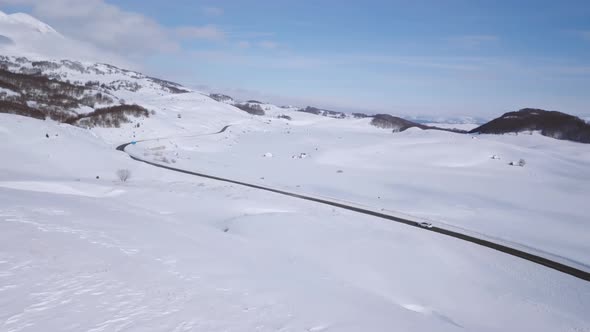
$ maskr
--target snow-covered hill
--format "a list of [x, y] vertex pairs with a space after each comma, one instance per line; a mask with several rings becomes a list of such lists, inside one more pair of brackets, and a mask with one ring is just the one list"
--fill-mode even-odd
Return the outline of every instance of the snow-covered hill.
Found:
[[537, 131], [543, 135], [557, 139], [567, 140], [584, 143], [590, 143], [590, 125], [583, 120], [577, 117], [556, 111], [548, 111], [540, 109], [532, 109], [528, 108], [513, 112], [509, 112], [483, 125], [473, 129], [471, 132], [493, 134], [498, 134], [515, 133]]
[[46, 76], [52, 79], [62, 81], [68, 81], [79, 85], [100, 88], [107, 92], [112, 92], [120, 98], [127, 97], [130, 101], [137, 102], [155, 95], [162, 95], [166, 93], [179, 93], [188, 92], [192, 90], [175, 83], [147, 76], [138, 72], [119, 68], [108, 64], [68, 60], [35, 60], [20, 56], [0, 56], [0, 64], [11, 72]]
[[110, 62], [114, 61], [121, 64], [126, 64], [126, 61], [115, 55], [102, 51], [91, 45], [81, 41], [71, 39], [64, 36], [47, 24], [25, 13], [20, 13], [6, 14], [0, 10], [0, 54], [5, 55], [25, 56], [35, 60], [56, 59], [73, 59], [100, 62]]
[[27, 37], [30, 37], [30, 33], [32, 32], [40, 34], [50, 34], [62, 38], [64, 37], [48, 25], [27, 14], [23, 13], [6, 14], [6, 13], [0, 11], [0, 26], [2, 29], [3, 33], [15, 36], [21, 36], [27, 34]]

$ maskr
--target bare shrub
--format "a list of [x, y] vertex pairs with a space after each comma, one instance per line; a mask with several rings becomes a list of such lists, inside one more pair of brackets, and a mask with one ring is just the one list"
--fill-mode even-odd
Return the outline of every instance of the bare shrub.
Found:
[[118, 169], [116, 173], [121, 182], [125, 182], [130, 178], [131, 174], [130, 170], [128, 169]]

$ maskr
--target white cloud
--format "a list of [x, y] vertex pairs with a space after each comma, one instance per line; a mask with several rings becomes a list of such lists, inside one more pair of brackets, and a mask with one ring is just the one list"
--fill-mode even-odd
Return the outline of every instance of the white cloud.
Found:
[[206, 26], [198, 27], [192, 26], [184, 27], [180, 27], [175, 29], [177, 35], [183, 38], [201, 39], [216, 40], [220, 40], [225, 38], [225, 32], [222, 30], [212, 25], [208, 25]]
[[33, 15], [45, 21], [63, 33], [73, 38], [91, 43], [102, 49], [116, 52], [129, 54], [158, 51], [172, 51], [178, 49], [178, 44], [170, 39], [165, 29], [155, 21], [141, 14], [121, 10], [116, 6], [108, 4], [101, 0], [44, 0], [40, 1], [28, 0], [9, 0], [10, 3], [26, 4], [31, 6]]
[[48, 23], [66, 36], [91, 44], [102, 50], [123, 55], [127, 57], [142, 56], [156, 52], [173, 52], [180, 49], [180, 39], [184, 38], [216, 40], [225, 38], [225, 32], [214, 26], [190, 26], [175, 28], [169, 28], [142, 14], [124, 10], [115, 5], [107, 3], [103, 0], [0, 0], [0, 5], [24, 5], [30, 7], [32, 15]]
[[21, 13], [7, 15], [0, 12], [0, 31], [4, 37], [8, 39], [0, 46], [2, 53], [11, 55], [26, 56], [32, 58], [74, 59], [79, 60], [99, 62], [106, 62], [130, 68], [137, 69], [136, 62], [110, 51], [99, 48], [90, 43], [69, 38], [67, 38], [44, 23], [29, 15]]

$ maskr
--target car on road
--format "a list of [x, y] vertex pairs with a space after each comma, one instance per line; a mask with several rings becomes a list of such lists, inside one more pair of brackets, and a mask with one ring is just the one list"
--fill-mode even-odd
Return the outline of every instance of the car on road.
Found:
[[430, 223], [426, 222], [420, 222], [418, 225], [423, 228], [431, 228], [434, 226]]

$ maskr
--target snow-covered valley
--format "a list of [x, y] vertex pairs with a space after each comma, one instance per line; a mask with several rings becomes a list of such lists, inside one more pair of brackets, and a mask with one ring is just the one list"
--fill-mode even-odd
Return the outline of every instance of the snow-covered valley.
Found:
[[[557, 331], [587, 328], [590, 287], [586, 282], [510, 256], [420, 230], [332, 208], [155, 168], [132, 160], [86, 130], [10, 115], [0, 115], [1, 154], [6, 157], [0, 175], [0, 268], [0, 317], [3, 331], [61, 330], [66, 331], [134, 330], [149, 331], [357, 331], [361, 330], [388, 331], [393, 327], [405, 331], [505, 330], [506, 325], [519, 330]], [[223, 134], [200, 137], [198, 144], [209, 144], [217, 150], [227, 142]], [[131, 169], [130, 181], [121, 184], [114, 172], [120, 168]], [[270, 160], [261, 158], [258, 165], [279, 160], [280, 152]], [[254, 120], [243, 128], [267, 125]], [[207, 167], [210, 156], [204, 152], [202, 167]], [[197, 165], [179, 158], [178, 164]], [[245, 159], [240, 170], [249, 167]]]
[[[584, 194], [590, 184], [590, 155], [583, 144], [559, 141], [534, 134], [513, 136], [469, 135], [412, 129], [396, 134], [370, 126], [367, 119], [351, 120], [328, 119], [302, 113], [290, 113], [293, 120], [256, 118], [245, 122], [238, 121], [223, 134], [150, 140], [126, 148], [132, 155], [179, 168], [245, 181], [355, 204], [400, 215], [414, 216], [442, 226], [452, 226], [569, 259], [578, 264], [590, 265], [587, 216], [583, 208], [587, 198]], [[507, 163], [524, 159], [527, 167], [513, 167]], [[555, 241], [565, 238], [569, 241]]]
[[[387, 115], [378, 127], [373, 121], [377, 115], [351, 114], [310, 107], [281, 106], [252, 100], [242, 102], [221, 94], [211, 94], [92, 60], [101, 55], [26, 14], [0, 14], [0, 332], [74, 331], [590, 331], [590, 282], [536, 263], [428, 230], [431, 225], [517, 248], [590, 273], [590, 220], [586, 206], [590, 192], [590, 145], [546, 137], [539, 131], [499, 135], [470, 134], [476, 118], [415, 117], [423, 126], [399, 127], [409, 121]], [[316, 197], [427, 224], [423, 229], [328, 205], [151, 166], [141, 161]], [[92, 55], [79, 60], [66, 58], [75, 49], [79, 56]], [[431, 126], [458, 131], [432, 130]]]

